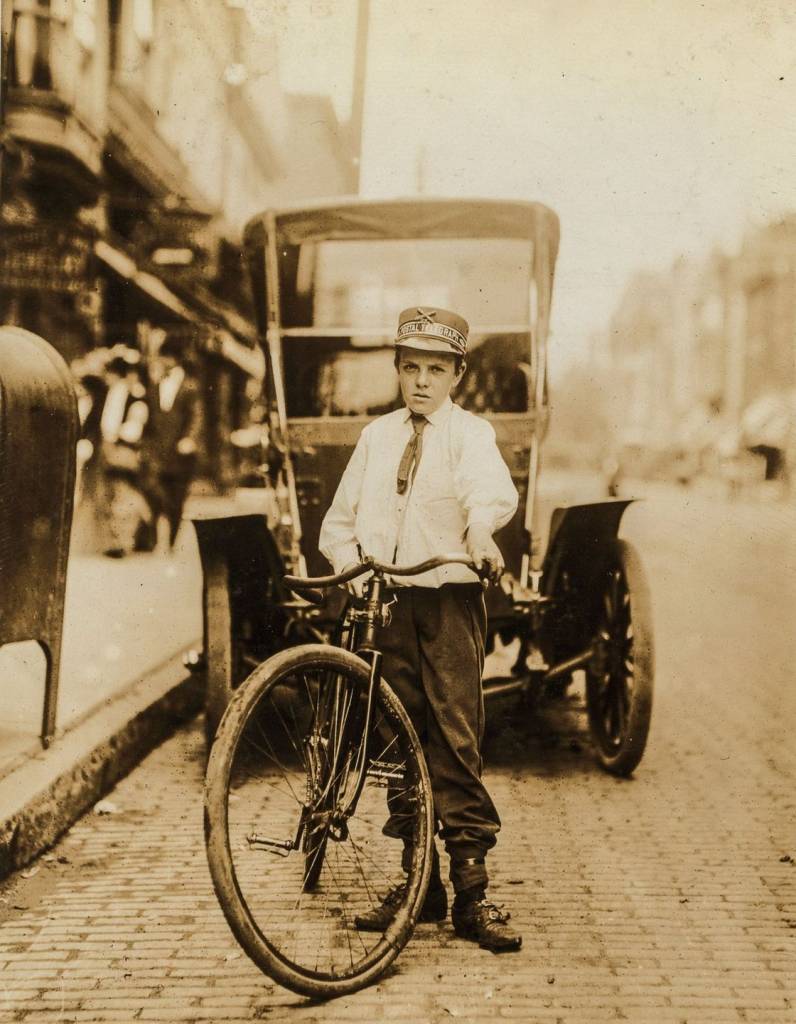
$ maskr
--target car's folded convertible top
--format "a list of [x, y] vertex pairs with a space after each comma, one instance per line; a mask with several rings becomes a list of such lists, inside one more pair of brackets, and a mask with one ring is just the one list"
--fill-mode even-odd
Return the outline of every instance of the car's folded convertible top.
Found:
[[553, 262], [557, 253], [559, 234], [559, 220], [552, 210], [540, 203], [494, 199], [439, 199], [414, 197], [410, 199], [364, 200], [359, 198], [326, 200], [263, 213], [252, 219], [246, 229], [247, 242], [254, 244], [258, 234], [262, 234], [265, 220], [273, 216], [281, 240], [289, 244], [325, 239], [485, 237], [510, 238], [547, 239]]

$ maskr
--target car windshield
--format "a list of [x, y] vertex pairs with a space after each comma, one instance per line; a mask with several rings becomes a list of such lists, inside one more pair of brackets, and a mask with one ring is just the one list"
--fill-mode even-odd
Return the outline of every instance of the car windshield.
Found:
[[280, 292], [287, 403], [289, 416], [377, 415], [400, 404], [394, 364], [393, 338], [400, 311], [415, 304], [438, 306], [459, 311], [470, 323], [468, 371], [455, 400], [477, 412], [523, 412], [527, 410], [527, 364], [530, 358], [529, 334], [533, 248], [526, 239], [330, 240], [280, 248]]

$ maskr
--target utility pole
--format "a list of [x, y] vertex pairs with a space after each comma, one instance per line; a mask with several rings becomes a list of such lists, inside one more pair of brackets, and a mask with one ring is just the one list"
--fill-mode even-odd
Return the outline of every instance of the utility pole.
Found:
[[363, 128], [364, 114], [370, 0], [358, 0], [357, 20], [350, 128], [350, 136], [352, 148], [352, 191], [357, 194], [360, 190]]
[[0, 12], [2, 35], [2, 45], [0, 53], [0, 206], [3, 204], [6, 164], [6, 139], [7, 107], [9, 80], [10, 39], [13, 21], [13, 5], [12, 0], [0, 0]]

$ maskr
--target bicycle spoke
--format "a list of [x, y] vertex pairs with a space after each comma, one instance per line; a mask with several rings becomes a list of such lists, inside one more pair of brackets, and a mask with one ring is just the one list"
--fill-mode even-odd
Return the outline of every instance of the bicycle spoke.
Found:
[[[341, 914], [345, 926], [344, 930], [349, 950], [350, 962], [353, 963], [353, 951], [351, 943], [351, 929], [348, 924], [348, 918], [345, 907], [345, 900], [341, 900], [340, 906]], [[367, 952], [367, 948], [364, 941], [362, 934], [359, 930], [353, 929], [362, 947], [363, 951]], [[329, 871], [338, 887], [338, 891], [343, 892], [341, 887], [330, 864], [329, 865]]]
[[357, 845], [349, 829], [349, 837], [353, 854], [360, 872], [360, 876], [363, 882], [368, 900], [371, 906], [374, 905], [373, 895], [366, 875], [362, 868], [358, 852]]
[[[336, 763], [340, 753], [340, 748], [345, 736], [346, 730], [345, 726], [352, 698], [349, 690], [349, 697], [348, 706], [346, 706], [345, 698], [343, 702], [344, 706], [342, 711], [336, 708], [336, 726], [335, 731], [336, 745], [333, 752], [333, 763]], [[336, 706], [340, 700], [339, 687], [335, 699]]]
[[[360, 854], [365, 859], [369, 862], [370, 866], [376, 870], [382, 877], [385, 881], [392, 881], [391, 877], [384, 869], [381, 863], [367, 853], [364, 848], [359, 846], [350, 835], [350, 829], [349, 834], [351, 841], [351, 845], [356, 854]], [[357, 858], [357, 863], [361, 865], [361, 863]]]
[[272, 708], [283, 726], [284, 732], [303, 766], [306, 767], [305, 762], [305, 757], [304, 753], [297, 744], [289, 732], [287, 725], [281, 712], [276, 702], [272, 702]]
[[289, 770], [281, 761], [277, 756], [269, 739], [266, 736], [266, 743], [270, 746], [268, 750], [262, 747], [249, 738], [247, 741], [254, 749], [268, 757], [283, 773], [284, 781], [288, 784], [292, 798], [301, 806], [304, 800], [301, 800], [290, 785], [289, 774]]
[[[301, 677], [304, 683], [305, 689], [309, 703], [313, 713], [313, 717], [317, 716], [318, 706], [313, 703], [312, 694], [311, 690], [307, 682], [308, 673], [301, 673]], [[319, 697], [320, 699], [320, 687], [319, 689]], [[321, 702], [319, 698], [318, 704]]]
[[[289, 770], [281, 762], [269, 742], [269, 749], [254, 742], [250, 737], [246, 741], [251, 748], [270, 760], [276, 768], [282, 772], [282, 778], [289, 784]], [[276, 783], [267, 783], [267, 777], [262, 771], [256, 775], [259, 780], [276, 787]], [[296, 802], [300, 804], [301, 802], [294, 790], [291, 788], [288, 795]], [[249, 780], [246, 784], [251, 784]]]
[[[261, 775], [262, 776], [258, 776], [258, 781], [275, 791], [292, 799], [295, 799], [295, 794], [286, 789], [284, 789], [275, 782], [271, 781], [266, 777]], [[237, 797], [237, 792], [232, 795]]]
[[[326, 889], [323, 910], [321, 917], [322, 922], [326, 920], [328, 911], [329, 899], [329, 893], [328, 888]], [[318, 950], [318, 956], [316, 956], [315, 967], [317, 971], [318, 963], [321, 950], [321, 946], [319, 943]], [[332, 950], [331, 943], [329, 940], [328, 945], [330, 963], [332, 958]], [[331, 931], [327, 926], [326, 930], [327, 937], [331, 938]]]

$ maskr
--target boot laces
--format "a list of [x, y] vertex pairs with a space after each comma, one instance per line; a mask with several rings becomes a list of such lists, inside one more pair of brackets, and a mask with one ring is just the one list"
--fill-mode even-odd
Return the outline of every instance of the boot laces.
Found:
[[509, 912], [504, 909], [503, 905], [498, 905], [485, 899], [478, 902], [478, 906], [482, 908], [486, 913], [489, 920], [498, 923], [503, 924], [507, 923], [511, 916]]

